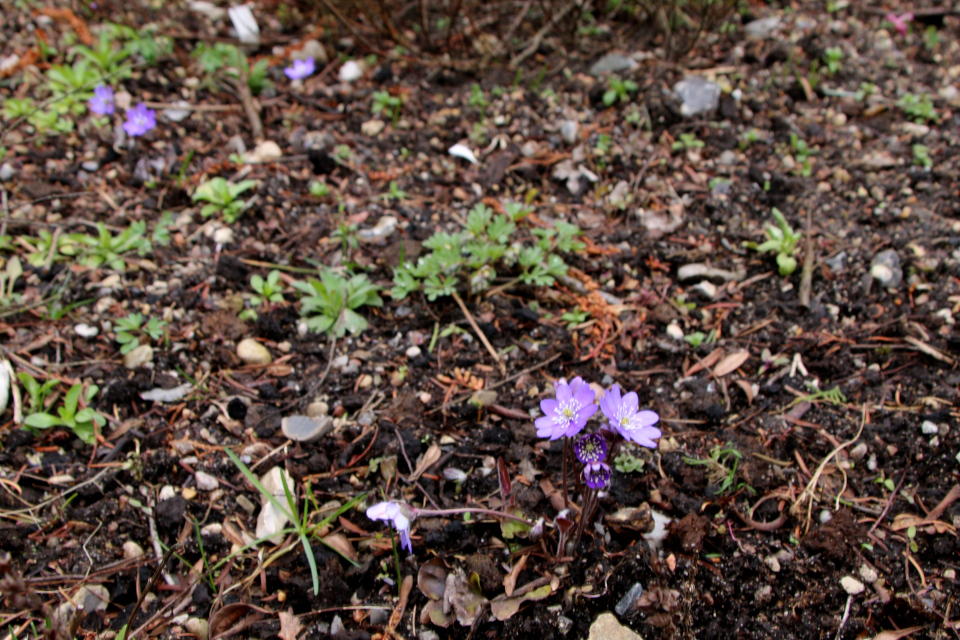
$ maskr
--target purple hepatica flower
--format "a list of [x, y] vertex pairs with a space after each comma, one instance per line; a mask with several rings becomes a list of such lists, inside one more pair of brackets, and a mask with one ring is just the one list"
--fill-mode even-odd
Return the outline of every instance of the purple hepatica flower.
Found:
[[891, 12], [885, 16], [885, 19], [893, 24], [895, 30], [901, 34], [901, 36], [906, 36], [908, 29], [908, 23], [914, 19], [914, 14], [911, 12], [907, 12], [900, 15], [899, 16]]
[[657, 444], [654, 440], [661, 437], [661, 431], [653, 426], [659, 421], [659, 416], [655, 412], [646, 410], [638, 411], [638, 395], [634, 392], [628, 393], [621, 398], [621, 392], [619, 386], [615, 384], [606, 393], [600, 402], [600, 407], [609, 422], [611, 427], [617, 431], [626, 439], [649, 448], [656, 448]]
[[600, 489], [605, 487], [609, 481], [611, 474], [609, 466], [604, 463], [607, 455], [607, 444], [603, 436], [596, 434], [588, 434], [579, 439], [574, 445], [574, 451], [578, 460], [584, 465], [584, 476], [587, 486], [592, 489]]
[[309, 57], [303, 60], [292, 60], [292, 67], [286, 68], [284, 70], [285, 74], [292, 80], [301, 80], [311, 75], [315, 72], [315, 65], [313, 57]]
[[92, 112], [98, 115], [111, 115], [115, 112], [114, 97], [114, 91], [110, 86], [102, 85], [98, 85], [94, 91], [94, 95], [89, 101], [89, 107]]
[[134, 137], [143, 135], [156, 126], [156, 116], [155, 111], [150, 109], [143, 103], [139, 103], [136, 107], [132, 108], [127, 111], [127, 120], [124, 122], [123, 127], [127, 134]]
[[416, 511], [407, 505], [394, 502], [382, 502], [368, 508], [366, 512], [367, 517], [372, 520], [381, 520], [390, 521], [393, 526], [399, 533], [401, 540], [401, 546], [406, 549], [409, 553], [412, 553], [412, 543], [410, 537], [410, 527], [411, 521], [417, 516]]
[[556, 399], [546, 399], [541, 402], [541, 409], [545, 415], [535, 421], [538, 437], [549, 437], [552, 441], [565, 436], [571, 437], [576, 435], [585, 426], [588, 419], [596, 413], [598, 407], [594, 404], [595, 392], [578, 376], [568, 384], [564, 378], [554, 383]]

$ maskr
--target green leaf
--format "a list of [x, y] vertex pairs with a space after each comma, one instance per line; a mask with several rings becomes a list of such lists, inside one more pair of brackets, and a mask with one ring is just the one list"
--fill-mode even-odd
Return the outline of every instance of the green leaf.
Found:
[[76, 414], [80, 397], [82, 392], [82, 384], [74, 384], [69, 390], [64, 399], [64, 409], [66, 416], [72, 417]]
[[65, 423], [60, 419], [52, 415], [45, 413], [35, 413], [25, 417], [24, 424], [31, 427], [39, 429], [47, 429], [58, 426], [62, 426]]
[[787, 276], [791, 274], [796, 270], [797, 262], [795, 258], [787, 254], [779, 253], [776, 258], [779, 269], [779, 274], [782, 276]]

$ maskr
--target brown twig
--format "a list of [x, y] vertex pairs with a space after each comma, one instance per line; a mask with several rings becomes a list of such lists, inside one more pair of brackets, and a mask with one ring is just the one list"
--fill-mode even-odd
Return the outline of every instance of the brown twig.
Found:
[[812, 223], [812, 213], [808, 209], [804, 262], [802, 272], [801, 281], [798, 294], [799, 298], [799, 304], [805, 308], [809, 308], [812, 288], [812, 277], [816, 259], [814, 249]]
[[505, 366], [500, 357], [485, 335], [480, 329], [473, 317], [470, 313], [462, 299], [457, 292], [453, 292], [452, 296], [457, 303], [467, 320], [476, 334], [495, 361], [499, 366], [502, 375], [506, 375]]
[[510, 61], [509, 66], [511, 69], [515, 69], [525, 60], [536, 52], [539, 48], [547, 34], [569, 13], [577, 6], [575, 2], [571, 2], [556, 13], [551, 20], [538, 31], [530, 41], [527, 47]]

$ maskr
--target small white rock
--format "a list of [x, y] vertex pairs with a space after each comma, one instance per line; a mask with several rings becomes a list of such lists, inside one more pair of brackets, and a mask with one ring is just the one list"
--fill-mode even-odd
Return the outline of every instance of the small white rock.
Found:
[[577, 122], [570, 120], [565, 120], [560, 127], [560, 132], [561, 136], [566, 143], [572, 145], [576, 143], [579, 132], [579, 125]]
[[136, 542], [128, 539], [122, 546], [123, 554], [123, 558], [129, 560], [141, 558], [145, 555], [143, 548]]
[[681, 328], [676, 323], [672, 323], [666, 328], [666, 332], [669, 337], [674, 340], [679, 341], [683, 340], [684, 334]]
[[693, 290], [697, 291], [703, 295], [708, 300], [714, 300], [717, 294], [717, 286], [706, 280], [704, 280], [693, 287]]
[[865, 588], [864, 584], [852, 576], [844, 576], [841, 580], [841, 585], [846, 592], [850, 595], [857, 595], [864, 592]]
[[228, 227], [223, 227], [216, 229], [212, 237], [217, 244], [223, 245], [232, 243], [234, 238], [234, 233], [232, 228]]
[[212, 491], [218, 488], [219, 484], [218, 480], [209, 474], [202, 471], [197, 471], [195, 474], [196, 489], [203, 491]]
[[241, 341], [237, 347], [237, 355], [243, 363], [250, 365], [264, 365], [272, 362], [272, 356], [267, 348], [252, 338], [248, 338]]
[[926, 435], [931, 435], [939, 433], [939, 426], [931, 421], [924, 421], [921, 426], [922, 433]]
[[419, 357], [423, 353], [419, 346], [412, 346], [406, 350], [406, 356], [411, 359]]
[[363, 68], [356, 62], [351, 60], [344, 63], [341, 67], [338, 73], [338, 78], [340, 82], [351, 83], [359, 79], [363, 76]]
[[123, 356], [123, 361], [124, 367], [128, 369], [136, 369], [147, 364], [152, 362], [154, 354], [153, 348], [149, 345], [140, 345]]
[[201, 640], [208, 640], [209, 634], [209, 624], [208, 620], [193, 617], [195, 618], [189, 618], [184, 622], [183, 626], [186, 631], [195, 636]]
[[831, 520], [834, 514], [828, 509], [824, 509], [820, 511], [819, 518], [821, 524], [825, 524]]
[[777, 573], [781, 570], [781, 566], [779, 560], [776, 556], [772, 555], [768, 556], [764, 559], [764, 562], [772, 572]]
[[273, 162], [282, 158], [282, 151], [277, 143], [270, 140], [266, 140], [258, 144], [254, 150], [245, 154], [243, 158], [246, 163], [252, 164]]
[[98, 335], [99, 331], [98, 327], [89, 325], [84, 323], [80, 323], [74, 326], [74, 330], [77, 335], [84, 338], [92, 338]]
[[860, 567], [859, 572], [860, 576], [866, 583], [871, 584], [875, 583], [879, 577], [878, 572], [872, 567], [865, 564]]
[[467, 160], [473, 164], [479, 164], [479, 163], [473, 151], [463, 144], [456, 144], [449, 148], [448, 153], [455, 156], [460, 157]]
[[361, 128], [362, 134], [369, 137], [376, 137], [385, 127], [385, 123], [381, 120], [374, 119], [362, 123]]

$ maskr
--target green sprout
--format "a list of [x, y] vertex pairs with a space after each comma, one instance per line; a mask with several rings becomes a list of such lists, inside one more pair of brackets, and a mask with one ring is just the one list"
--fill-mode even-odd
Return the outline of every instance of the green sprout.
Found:
[[103, 427], [107, 421], [104, 417], [89, 407], [79, 409], [82, 394], [85, 405], [89, 404], [100, 388], [95, 385], [90, 385], [84, 393], [82, 384], [75, 384], [70, 388], [65, 396], [63, 406], [57, 408], [57, 416], [44, 412], [37, 412], [27, 416], [24, 421], [25, 427], [32, 431], [49, 429], [55, 427], [65, 427], [70, 430], [86, 444], [93, 445], [96, 441], [96, 435], [97, 427]]
[[933, 162], [929, 154], [929, 150], [926, 145], [918, 144], [912, 145], [913, 159], [913, 164], [928, 169], [932, 168]]
[[127, 317], [116, 320], [116, 341], [122, 345], [120, 350], [122, 354], [126, 354], [139, 346], [141, 341], [149, 339], [156, 341], [163, 337], [166, 322], [152, 317], [144, 327], [144, 316], [140, 313], [131, 313]]
[[637, 83], [632, 80], [622, 80], [616, 76], [609, 77], [609, 88], [603, 95], [603, 101], [604, 105], [609, 107], [618, 102], [629, 102], [630, 98], [629, 94], [639, 90]]
[[348, 331], [353, 334], [358, 334], [367, 328], [368, 322], [354, 310], [364, 305], [379, 307], [384, 303], [378, 294], [378, 289], [364, 274], [354, 275], [348, 279], [328, 267], [320, 271], [320, 279], [310, 278], [305, 282], [294, 282], [293, 286], [304, 294], [301, 298], [301, 315], [306, 318], [307, 327], [316, 332], [341, 337]]
[[773, 208], [772, 213], [778, 226], [769, 225], [766, 230], [768, 240], [761, 244], [753, 242], [745, 242], [743, 246], [761, 253], [776, 252], [776, 259], [780, 276], [788, 276], [796, 270], [797, 264], [795, 256], [798, 250], [798, 244], [803, 235], [799, 232], [795, 232], [789, 225], [781, 212], [777, 208]]
[[398, 96], [391, 96], [388, 92], [382, 91], [373, 92], [372, 99], [372, 113], [377, 114], [382, 112], [391, 118], [392, 124], [395, 128], [398, 122], [402, 109], [402, 99]]
[[201, 213], [205, 218], [221, 211], [225, 222], [232, 224], [238, 219], [247, 205], [246, 200], [238, 198], [242, 193], [256, 186], [257, 182], [253, 180], [244, 180], [238, 183], [234, 184], [221, 177], [215, 177], [198, 186], [192, 197], [193, 202], [204, 201], [208, 203], [201, 208]]
[[718, 485], [718, 494], [723, 494], [732, 489], [739, 488], [734, 486], [738, 464], [743, 455], [729, 443], [724, 447], [716, 446], [712, 449], [708, 458], [703, 459], [684, 457], [684, 463], [693, 466], [706, 466], [708, 479], [713, 483]]
[[681, 151], [705, 147], [705, 143], [697, 138], [695, 134], [689, 133], [683, 133], [679, 135], [679, 140], [675, 141], [671, 146], [671, 151]]
[[571, 330], [575, 327], [585, 322], [589, 318], [590, 313], [577, 307], [576, 308], [561, 315], [561, 320], [567, 322], [567, 329]]

